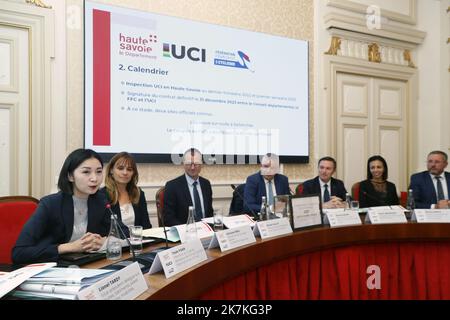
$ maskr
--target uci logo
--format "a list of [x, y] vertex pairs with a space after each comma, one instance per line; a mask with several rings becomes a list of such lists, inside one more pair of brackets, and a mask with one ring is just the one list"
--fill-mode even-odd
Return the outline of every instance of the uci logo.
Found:
[[187, 56], [190, 60], [197, 62], [198, 61], [205, 62], [206, 60], [206, 49], [201, 49], [194, 47], [187, 48], [183, 45], [179, 48], [174, 44], [170, 44], [164, 43], [163, 46], [163, 56], [166, 57], [172, 57], [178, 59], [183, 59]]

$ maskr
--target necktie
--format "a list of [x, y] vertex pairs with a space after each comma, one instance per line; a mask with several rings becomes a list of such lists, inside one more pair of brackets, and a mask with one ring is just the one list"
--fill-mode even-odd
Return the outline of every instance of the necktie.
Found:
[[199, 193], [197, 187], [198, 182], [196, 180], [193, 184], [194, 205], [195, 215], [195, 219], [196, 221], [200, 221], [202, 218], [203, 217], [201, 205]]
[[445, 199], [442, 185], [441, 180], [441, 176], [435, 176], [435, 177], [437, 181], [437, 199], [438, 201], [443, 200]]
[[325, 203], [329, 201], [330, 201], [330, 195], [328, 189], [328, 185], [326, 184], [324, 184], [324, 189], [325, 187], [323, 198], [323, 202]]
[[269, 206], [273, 205], [273, 198], [274, 196], [273, 195], [272, 182], [271, 179], [268, 183], [268, 204]]

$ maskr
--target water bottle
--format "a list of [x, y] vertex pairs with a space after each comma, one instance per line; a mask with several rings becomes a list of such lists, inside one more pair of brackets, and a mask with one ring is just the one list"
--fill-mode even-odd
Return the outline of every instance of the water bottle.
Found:
[[268, 208], [266, 198], [265, 196], [262, 196], [261, 206], [260, 213], [260, 220], [267, 220], [268, 218]]
[[194, 208], [193, 206], [189, 206], [188, 211], [188, 216], [187, 220], [186, 225], [185, 242], [189, 242], [198, 239], [196, 226], [194, 214]]
[[352, 198], [349, 193], [346, 193], [346, 209], [351, 209], [351, 204]]
[[415, 202], [413, 192], [413, 190], [411, 189], [408, 190], [407, 201], [406, 206], [407, 212], [410, 218], [413, 214], [415, 209]]
[[122, 248], [120, 235], [118, 229], [117, 221], [115, 215], [111, 214], [111, 221], [110, 230], [106, 242], [107, 240], [106, 249], [106, 255], [107, 259], [112, 260], [117, 260], [121, 258], [122, 256]]

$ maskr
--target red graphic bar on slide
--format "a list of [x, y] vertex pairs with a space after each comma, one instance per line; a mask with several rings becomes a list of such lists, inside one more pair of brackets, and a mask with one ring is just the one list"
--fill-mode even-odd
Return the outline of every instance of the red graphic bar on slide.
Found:
[[93, 12], [93, 145], [109, 146], [111, 143], [111, 131], [110, 82], [111, 77], [110, 70], [110, 19], [110, 12], [94, 9]]

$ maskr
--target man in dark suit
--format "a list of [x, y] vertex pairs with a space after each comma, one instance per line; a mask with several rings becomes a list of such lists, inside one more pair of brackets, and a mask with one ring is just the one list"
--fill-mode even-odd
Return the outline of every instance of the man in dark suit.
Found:
[[449, 197], [450, 187], [450, 173], [444, 171], [448, 164], [448, 157], [446, 153], [442, 151], [433, 151], [428, 154], [427, 161], [427, 171], [414, 174], [411, 176], [409, 189], [412, 189], [414, 197], [416, 208], [448, 208], [450, 205]]
[[212, 196], [212, 190], [210, 182], [206, 179], [199, 176], [202, 166], [202, 155], [199, 150], [192, 148], [184, 152], [183, 163], [185, 173], [177, 178], [166, 183], [164, 194], [164, 204], [163, 217], [166, 226], [172, 226], [186, 223], [188, 215], [188, 210], [189, 206], [194, 206], [194, 212], [195, 220], [198, 221], [205, 217], [213, 217]]
[[303, 190], [302, 194], [306, 195], [313, 194], [320, 194], [323, 208], [345, 208], [346, 190], [344, 184], [341, 180], [336, 179], [332, 177], [336, 169], [336, 162], [334, 158], [330, 157], [322, 157], [318, 163], [318, 176], [313, 179], [305, 181], [303, 184]]
[[249, 207], [254, 212], [260, 212], [262, 201], [262, 196], [266, 197], [268, 205], [273, 205], [273, 197], [277, 195], [283, 195], [290, 194], [289, 183], [287, 177], [279, 173], [279, 156], [269, 153], [262, 157], [260, 172], [253, 174], [247, 178], [244, 191], [244, 199], [245, 205]]

